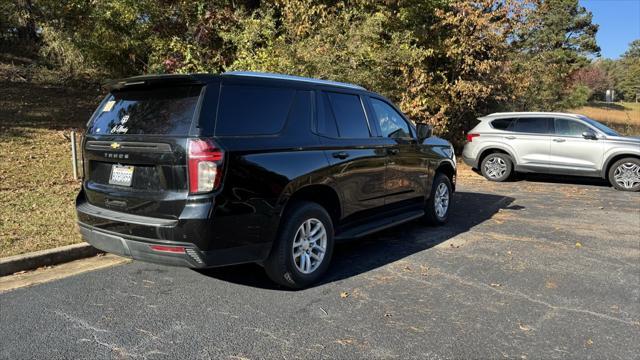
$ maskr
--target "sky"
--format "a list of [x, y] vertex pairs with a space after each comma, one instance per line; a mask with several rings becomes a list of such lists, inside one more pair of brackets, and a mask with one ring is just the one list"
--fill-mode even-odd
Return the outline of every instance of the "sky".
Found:
[[580, 4], [593, 13], [593, 22], [599, 25], [599, 28], [596, 37], [598, 45], [601, 47], [601, 54], [603, 58], [610, 58], [615, 59], [620, 57], [627, 49], [630, 42], [640, 38], [640, 0], [580, 0]]

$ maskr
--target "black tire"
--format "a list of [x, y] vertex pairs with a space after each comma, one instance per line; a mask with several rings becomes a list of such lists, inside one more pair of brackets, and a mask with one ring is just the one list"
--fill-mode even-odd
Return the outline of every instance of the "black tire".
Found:
[[[445, 224], [448, 220], [453, 203], [453, 193], [450, 179], [444, 173], [436, 173], [432, 186], [430, 195], [428, 199], [426, 199], [424, 221], [429, 225], [439, 226]], [[447, 203], [446, 210], [443, 214], [439, 214], [436, 209], [437, 193], [441, 184], [444, 184], [447, 190], [448, 199]]]
[[[482, 174], [486, 179], [490, 181], [501, 182], [508, 180], [511, 176], [513, 172], [513, 162], [510, 156], [506, 154], [502, 153], [491, 153], [485, 157], [482, 161], [480, 166], [480, 170]], [[501, 176], [497, 176], [489, 171], [487, 164], [498, 163], [502, 165], [506, 166], [506, 170]]]
[[636, 166], [640, 167], [640, 159], [634, 158], [628, 157], [630, 158], [624, 158], [617, 161], [610, 167], [608, 174], [608, 179], [611, 185], [616, 189], [621, 191], [625, 191], [636, 192], [640, 191], [640, 183], [636, 183], [633, 187], [627, 187], [622, 184], [620, 184], [615, 180], [616, 171], [618, 168], [626, 164], [628, 166]]
[[[270, 254], [264, 264], [265, 271], [270, 279], [279, 284], [294, 289], [299, 289], [307, 287], [317, 282], [320, 278], [328, 269], [332, 256], [334, 245], [334, 229], [331, 218], [325, 209], [317, 203], [309, 202], [297, 202], [290, 207], [285, 213], [278, 235]], [[327, 243], [324, 256], [317, 268], [308, 275], [298, 270], [293, 258], [293, 242], [300, 226], [309, 219], [316, 219], [320, 221], [324, 227], [327, 235]]]

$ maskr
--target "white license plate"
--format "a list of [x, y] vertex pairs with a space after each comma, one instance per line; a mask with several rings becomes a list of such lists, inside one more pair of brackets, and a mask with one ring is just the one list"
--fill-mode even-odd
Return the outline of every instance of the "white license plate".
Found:
[[115, 185], [126, 186], [131, 186], [132, 178], [134, 167], [132, 166], [125, 166], [114, 164], [112, 168], [109, 180], [109, 184]]

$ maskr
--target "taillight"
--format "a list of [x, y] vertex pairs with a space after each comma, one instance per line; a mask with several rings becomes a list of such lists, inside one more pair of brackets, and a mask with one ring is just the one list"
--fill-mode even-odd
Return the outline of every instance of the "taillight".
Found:
[[480, 136], [480, 134], [474, 133], [468, 133], [466, 136], [466, 138], [468, 142], [472, 142], [473, 138], [476, 137]]
[[222, 173], [222, 163], [224, 155], [223, 151], [215, 146], [211, 140], [199, 139], [190, 139], [188, 145], [188, 163], [189, 185], [189, 192], [193, 194], [209, 192], [217, 188], [220, 184]]

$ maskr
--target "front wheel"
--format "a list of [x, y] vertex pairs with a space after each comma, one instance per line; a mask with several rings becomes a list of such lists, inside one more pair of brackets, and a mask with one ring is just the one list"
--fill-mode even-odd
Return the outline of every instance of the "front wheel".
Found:
[[430, 196], [425, 205], [425, 214], [424, 219], [427, 224], [432, 225], [442, 225], [446, 223], [448, 219], [452, 203], [452, 186], [448, 177], [441, 173], [437, 173], [433, 182]]
[[609, 171], [608, 178], [612, 186], [618, 190], [635, 192], [640, 191], [640, 159], [634, 158], [624, 158], [615, 162], [611, 167]]
[[298, 202], [285, 212], [284, 218], [279, 231], [279, 235], [269, 256], [265, 263], [265, 270], [270, 279], [277, 283], [290, 288], [298, 289], [308, 287], [317, 281], [327, 270], [331, 259], [334, 243], [334, 230], [331, 218], [323, 207], [313, 202]]

